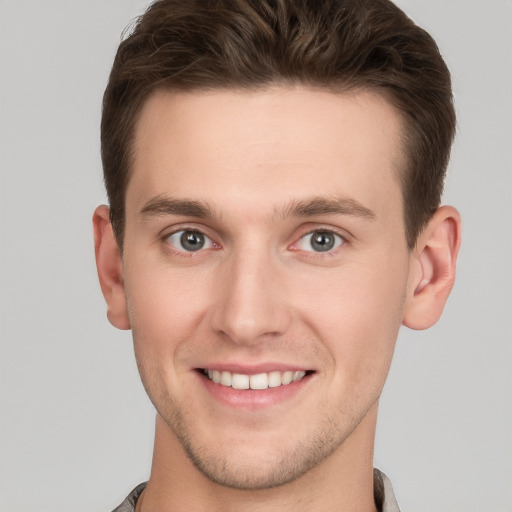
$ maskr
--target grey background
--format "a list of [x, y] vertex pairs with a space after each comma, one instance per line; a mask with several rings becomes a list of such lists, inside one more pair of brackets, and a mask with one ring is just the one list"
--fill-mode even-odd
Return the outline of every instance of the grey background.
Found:
[[[145, 0], [0, 0], [0, 293], [1, 307], [0, 330], [0, 512], [110, 511], [135, 485], [148, 477], [151, 455], [154, 413], [141, 387], [133, 358], [130, 333], [117, 331], [107, 323], [104, 304], [96, 281], [90, 220], [95, 205], [104, 202], [98, 140], [101, 97], [122, 28], [147, 5]], [[512, 2], [508, 0], [400, 0], [399, 5], [436, 38], [453, 73], [459, 125], [444, 202], [458, 206], [464, 218], [464, 238], [456, 286], [440, 324], [425, 332], [401, 331], [393, 367], [381, 402], [375, 463], [391, 477], [402, 510], [415, 512], [512, 511], [512, 324], [512, 150]]]

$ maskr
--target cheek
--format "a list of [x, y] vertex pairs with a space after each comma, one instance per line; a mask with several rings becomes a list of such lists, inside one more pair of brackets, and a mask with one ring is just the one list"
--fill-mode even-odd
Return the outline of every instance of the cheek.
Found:
[[196, 280], [184, 279], [182, 275], [175, 272], [169, 272], [164, 269], [141, 264], [136, 266], [134, 272], [128, 272], [125, 278], [128, 308], [136, 350], [147, 355], [152, 354], [159, 357], [172, 355], [185, 341], [191, 337], [201, 323], [205, 308], [206, 293], [202, 293], [201, 288], [204, 284], [204, 280]]
[[336, 367], [343, 367], [343, 374], [347, 381], [363, 377], [371, 372], [386, 376], [391, 359], [403, 312], [407, 278], [407, 262], [402, 258], [384, 258], [380, 257], [364, 263], [349, 264], [328, 273], [324, 277], [305, 275], [301, 283], [302, 295], [302, 303], [299, 307], [303, 320], [315, 334], [325, 344], [333, 359]]
[[125, 285], [136, 360], [143, 385], [158, 411], [165, 416], [167, 412], [174, 410], [170, 404], [174, 403], [175, 394], [189, 369], [190, 340], [196, 338], [205, 306], [199, 302], [204, 295], [197, 292], [197, 286], [187, 280], [178, 279], [161, 268], [156, 272], [151, 266], [137, 265], [136, 271], [125, 276]]

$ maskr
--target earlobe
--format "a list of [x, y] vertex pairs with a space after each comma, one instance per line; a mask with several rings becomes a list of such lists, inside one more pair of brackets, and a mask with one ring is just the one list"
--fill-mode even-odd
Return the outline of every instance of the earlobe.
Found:
[[439, 320], [454, 283], [456, 262], [461, 240], [461, 226], [460, 215], [454, 207], [444, 206], [438, 209], [424, 230], [420, 235], [412, 257], [408, 293], [403, 320], [404, 325], [413, 329], [427, 329], [433, 325]]
[[109, 217], [109, 210], [107, 206], [103, 205], [96, 208], [93, 217], [93, 222], [95, 249], [96, 263], [98, 275], [102, 292], [107, 304], [107, 316], [112, 325], [123, 330], [130, 329], [130, 325], [127, 307], [123, 276], [122, 262], [120, 253], [112, 228]]

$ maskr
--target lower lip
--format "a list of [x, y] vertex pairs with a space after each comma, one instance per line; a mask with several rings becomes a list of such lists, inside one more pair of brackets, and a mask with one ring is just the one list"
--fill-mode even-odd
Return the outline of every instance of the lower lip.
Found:
[[260, 390], [255, 390], [251, 389], [241, 390], [215, 383], [202, 373], [197, 371], [198, 376], [210, 394], [217, 400], [222, 403], [231, 407], [255, 409], [264, 408], [279, 404], [289, 400], [296, 396], [310, 381], [313, 375], [309, 374], [299, 380], [286, 385]]

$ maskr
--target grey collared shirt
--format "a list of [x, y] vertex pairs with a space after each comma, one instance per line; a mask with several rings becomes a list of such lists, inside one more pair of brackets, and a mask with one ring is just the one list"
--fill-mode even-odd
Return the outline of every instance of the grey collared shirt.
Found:
[[[386, 475], [378, 470], [374, 468], [374, 497], [377, 508], [379, 512], [401, 512], [396, 501], [392, 487], [390, 482]], [[111, 512], [134, 512], [136, 504], [139, 498], [146, 486], [146, 483], [142, 483], [137, 486], [119, 506]]]

